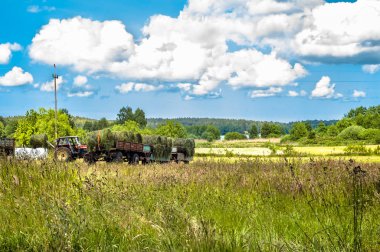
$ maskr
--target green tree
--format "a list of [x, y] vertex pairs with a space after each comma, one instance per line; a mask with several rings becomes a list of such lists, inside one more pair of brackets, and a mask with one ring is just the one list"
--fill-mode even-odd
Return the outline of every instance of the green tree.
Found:
[[250, 129], [249, 132], [249, 137], [252, 139], [254, 139], [258, 137], [258, 129], [256, 124], [253, 124]]
[[302, 122], [300, 122], [293, 124], [293, 125], [290, 132], [291, 137], [293, 140], [297, 140], [304, 137], [307, 137], [309, 132], [308, 131], [306, 124]]
[[[14, 136], [18, 144], [23, 145], [28, 145], [30, 140], [31, 135], [36, 134], [47, 134], [49, 141], [53, 141], [55, 138], [55, 112], [51, 109], [47, 110], [42, 108], [40, 108], [38, 112], [31, 110], [27, 112], [25, 117], [18, 122], [16, 132], [15, 130]], [[70, 123], [68, 115], [60, 110], [57, 116], [57, 126], [58, 136], [62, 136], [73, 135], [76, 133], [72, 127]]]
[[124, 124], [126, 121], [131, 120], [133, 121], [134, 119], [134, 114], [132, 108], [128, 106], [129, 107], [122, 107], [117, 115], [117, 119], [116, 120], [117, 124]]
[[217, 140], [221, 138], [220, 137], [221, 134], [219, 129], [213, 125], [208, 125], [210, 126], [207, 126], [206, 130], [202, 133], [202, 137], [203, 139], [207, 139], [209, 141]]
[[261, 128], [261, 136], [262, 138], [279, 137], [282, 135], [283, 131], [283, 130], [280, 125], [279, 125], [272, 123], [264, 122]]
[[227, 140], [240, 140], [247, 139], [246, 136], [238, 132], [227, 132], [229, 133], [225, 134], [224, 139]]
[[100, 119], [97, 123], [98, 130], [107, 128], [108, 126], [109, 128], [109, 123], [106, 118], [105, 119], [104, 117]]
[[184, 126], [178, 122], [170, 120], [169, 120], [164, 124], [159, 125], [156, 130], [156, 134], [169, 137], [176, 138], [184, 138], [188, 135]]
[[327, 127], [327, 135], [331, 137], [335, 137], [339, 134], [339, 130], [337, 126], [335, 125], [331, 125]]
[[5, 128], [5, 135], [8, 137], [12, 137], [16, 130], [17, 129], [18, 121], [17, 119], [13, 119], [9, 120]]
[[86, 121], [84, 124], [83, 129], [86, 131], [92, 131], [93, 129], [93, 123], [90, 121]]
[[142, 109], [138, 108], [135, 110], [134, 117], [134, 121], [136, 121], [139, 125], [142, 128], [146, 127], [147, 123], [147, 120], [145, 116], [145, 112]]

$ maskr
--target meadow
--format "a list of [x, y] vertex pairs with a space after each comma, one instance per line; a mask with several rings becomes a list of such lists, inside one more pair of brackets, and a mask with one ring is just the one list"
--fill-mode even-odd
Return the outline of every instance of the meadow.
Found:
[[371, 162], [362, 163], [351, 160], [324, 158], [310, 159], [277, 157], [277, 160], [257, 158], [236, 158], [233, 163], [217, 159], [197, 159], [189, 165], [173, 164], [138, 166], [100, 163], [93, 166], [88, 166], [79, 161], [70, 163], [56, 163], [52, 161], [0, 161], [0, 251], [55, 251], [94, 250], [113, 251], [380, 251], [380, 164]]

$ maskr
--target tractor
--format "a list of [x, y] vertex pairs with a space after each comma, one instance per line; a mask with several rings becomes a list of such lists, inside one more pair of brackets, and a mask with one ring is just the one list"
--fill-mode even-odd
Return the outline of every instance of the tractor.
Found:
[[55, 151], [54, 156], [56, 160], [62, 162], [66, 162], [74, 160], [78, 158], [83, 158], [84, 156], [87, 152], [87, 147], [86, 145], [82, 145], [79, 140], [79, 137], [75, 136], [65, 136], [57, 139], [56, 140], [56, 146], [55, 144], [54, 149]]

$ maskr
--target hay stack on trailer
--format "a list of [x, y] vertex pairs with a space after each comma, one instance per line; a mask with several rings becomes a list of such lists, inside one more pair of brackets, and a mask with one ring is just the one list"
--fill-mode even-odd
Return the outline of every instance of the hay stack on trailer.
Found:
[[172, 147], [172, 139], [169, 138], [164, 136], [143, 136], [143, 144], [150, 145], [153, 147], [152, 150], [154, 158], [155, 159], [159, 161], [165, 161], [170, 159]]
[[115, 148], [117, 141], [121, 141], [135, 143], [142, 143], [142, 138], [141, 134], [134, 134], [133, 132], [123, 131], [112, 132], [110, 129], [104, 129], [100, 131], [96, 131], [87, 133], [85, 140], [89, 150], [93, 150], [97, 148], [98, 147], [103, 150], [109, 150], [113, 148]]
[[37, 135], [32, 135], [30, 139], [30, 146], [35, 149], [38, 148], [47, 148], [48, 146], [47, 141], [48, 143], [48, 138], [46, 134], [35, 134]]
[[178, 151], [183, 153], [188, 157], [192, 157], [194, 156], [195, 148], [195, 141], [192, 139], [188, 139], [178, 138], [180, 139], [175, 139], [173, 143], [173, 146], [177, 148]]

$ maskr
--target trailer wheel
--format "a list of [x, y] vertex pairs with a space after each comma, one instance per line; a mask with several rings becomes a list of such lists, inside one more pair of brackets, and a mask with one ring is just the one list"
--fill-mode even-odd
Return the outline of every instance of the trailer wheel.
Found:
[[89, 165], [96, 163], [96, 161], [93, 154], [92, 153], [88, 153], [86, 154], [85, 154], [83, 158], [84, 158], [84, 162], [88, 164]]
[[113, 162], [115, 162], [119, 163], [123, 162], [123, 154], [121, 152], [117, 152], [114, 158], [113, 157]]
[[140, 159], [138, 154], [134, 154], [132, 157], [132, 162], [131, 163], [135, 165], [138, 164], [139, 164]]
[[71, 153], [69, 149], [65, 147], [59, 147], [55, 152], [54, 156], [56, 161], [63, 162], [69, 162], [72, 158], [72, 157]]

